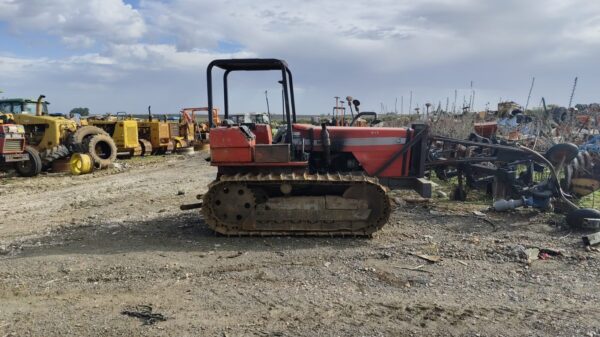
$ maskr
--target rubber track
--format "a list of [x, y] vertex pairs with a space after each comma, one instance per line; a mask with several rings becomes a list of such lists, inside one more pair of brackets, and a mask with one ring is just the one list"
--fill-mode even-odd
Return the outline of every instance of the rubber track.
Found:
[[[379, 184], [378, 179], [364, 175], [346, 174], [310, 174], [285, 173], [283, 174], [248, 174], [222, 175], [219, 180], [213, 181], [209, 186], [209, 190], [203, 197], [203, 207], [202, 209], [205, 221], [212, 230], [224, 235], [255, 236], [289, 235], [296, 236], [370, 236], [383, 227], [389, 219], [391, 211], [391, 201], [387, 194], [387, 188]], [[358, 231], [347, 230], [327, 231], [316, 231], [312, 230], [302, 231], [272, 231], [258, 230], [252, 231], [232, 230], [225, 232], [218, 229], [220, 228], [227, 227], [227, 224], [220, 223], [208, 205], [211, 205], [213, 192], [221, 185], [232, 183], [269, 184], [281, 184], [285, 182], [296, 184], [317, 185], [322, 185], [325, 190], [328, 185], [341, 184], [351, 185], [354, 184], [368, 184], [377, 186], [382, 196], [383, 203], [382, 212], [377, 221]]]

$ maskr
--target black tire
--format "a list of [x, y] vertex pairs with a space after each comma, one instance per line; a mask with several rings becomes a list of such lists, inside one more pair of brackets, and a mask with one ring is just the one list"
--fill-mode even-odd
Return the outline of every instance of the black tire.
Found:
[[102, 134], [97, 134], [86, 139], [84, 143], [84, 148], [86, 149], [86, 153], [90, 155], [94, 162], [95, 166], [102, 168], [107, 168], [116, 160], [117, 156], [117, 149], [116, 145], [114, 141], [110, 136]]
[[84, 146], [85, 141], [92, 136], [99, 134], [110, 136], [105, 130], [95, 126], [91, 126], [87, 125], [89, 126], [84, 126], [79, 128], [73, 133], [69, 135], [69, 146], [73, 152], [83, 153], [87, 152]]
[[569, 163], [577, 156], [579, 152], [579, 148], [575, 144], [569, 143], [561, 143], [553, 146], [547, 150], [544, 156], [555, 166], [559, 165], [562, 162], [565, 166]]
[[148, 156], [152, 154], [153, 152], [153, 150], [151, 142], [145, 139], [140, 139], [139, 142], [139, 146], [141, 147], [141, 151], [140, 156]]
[[462, 188], [460, 186], [456, 186], [452, 194], [452, 200], [459, 201], [466, 201], [467, 196], [467, 192]]
[[41, 172], [42, 168], [42, 160], [38, 151], [34, 147], [26, 146], [25, 151], [29, 156], [29, 160], [21, 162], [15, 163], [15, 169], [20, 176], [25, 177], [32, 177], [36, 176]]
[[600, 211], [595, 209], [587, 208], [582, 208], [569, 212], [566, 217], [566, 221], [568, 225], [572, 228], [580, 228], [578, 229], [584, 228], [584, 219], [589, 218], [600, 219]]
[[588, 151], [584, 151], [580, 154], [582, 154], [583, 161], [584, 163], [584, 167], [587, 172], [592, 172], [593, 164], [593, 160], [591, 155]]
[[43, 167], [49, 167], [52, 162], [59, 159], [67, 157], [72, 153], [66, 146], [62, 145], [57, 145], [57, 146], [50, 148], [44, 150], [39, 153], [42, 163]]

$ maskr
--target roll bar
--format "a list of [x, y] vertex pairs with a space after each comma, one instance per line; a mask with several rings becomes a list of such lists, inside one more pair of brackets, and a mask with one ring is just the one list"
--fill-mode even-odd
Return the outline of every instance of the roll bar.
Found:
[[[284, 103], [287, 126], [286, 142], [292, 144], [292, 123], [296, 123], [295, 99], [294, 94], [292, 74], [287, 64], [284, 60], [274, 59], [263, 59], [255, 58], [253, 59], [222, 59], [214, 60], [207, 66], [207, 86], [208, 108], [211, 112], [213, 108], [213, 96], [212, 71], [214, 67], [224, 70], [223, 79], [224, 111], [224, 119], [228, 119], [229, 115], [228, 76], [233, 71], [281, 71], [283, 89], [284, 93]], [[210, 114], [209, 115], [209, 126], [216, 127]]]

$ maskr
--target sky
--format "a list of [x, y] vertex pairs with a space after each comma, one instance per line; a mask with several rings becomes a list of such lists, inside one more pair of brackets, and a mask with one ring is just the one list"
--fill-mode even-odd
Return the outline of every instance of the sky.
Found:
[[[154, 113], [177, 113], [182, 107], [206, 106], [206, 67], [211, 60], [219, 58], [278, 58], [286, 60], [294, 74], [297, 111], [301, 114], [331, 113], [336, 96], [360, 99], [362, 111], [408, 111], [412, 91], [412, 108], [428, 103], [452, 107], [456, 90], [458, 107], [473, 96], [475, 109], [494, 108], [499, 100], [513, 100], [525, 106], [533, 76], [535, 80], [529, 107], [539, 106], [541, 97], [554, 104], [568, 105], [575, 76], [578, 80], [574, 103], [600, 102], [600, 0], [404, 0], [342, 1], [290, 0], [286, 1], [198, 0], [0, 0], [0, 89], [3, 97], [35, 97], [45, 93], [53, 112], [66, 112], [75, 107], [87, 107], [95, 114], [123, 111], [142, 114], [150, 104]], [[272, 113], [281, 111], [281, 92], [276, 73], [236, 73], [231, 76], [230, 104], [232, 112], [266, 111], [265, 90], [269, 98]], [[222, 106], [219, 89], [214, 104]]]

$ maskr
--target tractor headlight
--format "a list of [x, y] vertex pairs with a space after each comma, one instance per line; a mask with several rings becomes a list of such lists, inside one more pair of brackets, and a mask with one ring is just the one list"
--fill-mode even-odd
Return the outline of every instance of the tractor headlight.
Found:
[[17, 128], [17, 132], [20, 133], [25, 133], [25, 129], [23, 125], [18, 125]]

